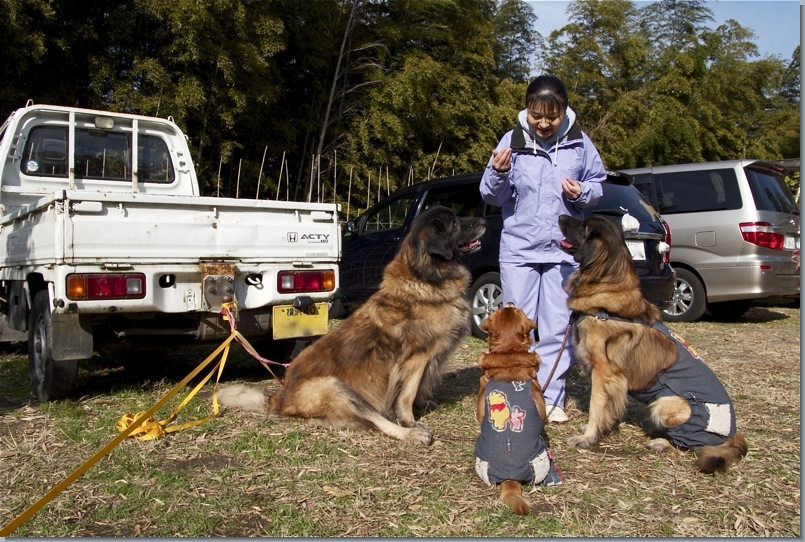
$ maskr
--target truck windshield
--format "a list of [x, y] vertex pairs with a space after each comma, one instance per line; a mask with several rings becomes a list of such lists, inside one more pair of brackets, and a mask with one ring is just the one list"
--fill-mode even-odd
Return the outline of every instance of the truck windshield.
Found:
[[[88, 179], [122, 181], [130, 181], [132, 177], [131, 154], [131, 134], [77, 128], [75, 132], [75, 177], [79, 179]], [[68, 177], [68, 160], [67, 127], [40, 126], [32, 129], [25, 146], [21, 168], [22, 174], [51, 177]], [[141, 134], [138, 138], [138, 178], [139, 182], [162, 183], [171, 183], [174, 179], [174, 169], [166, 143], [161, 138]]]

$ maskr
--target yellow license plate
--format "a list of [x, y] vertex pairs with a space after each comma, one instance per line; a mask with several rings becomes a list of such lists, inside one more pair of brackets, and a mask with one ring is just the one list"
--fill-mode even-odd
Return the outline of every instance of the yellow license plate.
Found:
[[322, 302], [309, 307], [299, 309], [286, 305], [273, 307], [273, 339], [280, 339], [295, 338], [324, 335], [328, 330], [328, 303]]

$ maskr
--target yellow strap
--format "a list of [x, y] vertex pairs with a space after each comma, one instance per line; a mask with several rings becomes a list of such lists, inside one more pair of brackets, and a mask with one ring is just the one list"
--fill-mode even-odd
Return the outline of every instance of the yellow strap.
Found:
[[[165, 420], [157, 421], [151, 415], [143, 421], [136, 428], [129, 432], [129, 436], [141, 441], [157, 439], [169, 433], [201, 424], [217, 416], [219, 412], [219, 406], [217, 400], [217, 388], [229, 351], [231, 340], [237, 337], [243, 337], [234, 329], [231, 336], [227, 341], [220, 361], [195, 387], [171, 413]], [[209, 380], [217, 369], [218, 375], [213, 391], [213, 415], [201, 419], [176, 426], [166, 427], [175, 420], [179, 412], [197, 393]], [[114, 424], [119, 431], [125, 430], [145, 413], [140, 411], [137, 415], [125, 414]], [[210, 358], [201, 364], [206, 365]]]
[[[0, 537], [8, 536], [18, 527], [32, 516], [90, 468], [98, 461], [149, 419], [152, 419], [153, 414], [166, 404], [169, 399], [184, 387], [223, 351], [228, 351], [229, 345], [237, 336], [233, 333], [206, 359], [163, 397], [148, 410], [135, 416], [133, 421], [125, 426], [116, 437], [95, 454], [86, 462], [60, 482], [45, 495], [16, 518], [0, 529]], [[217, 400], [214, 395], [213, 402], [217, 413]], [[224, 365], [219, 362], [219, 377]]]
[[[218, 415], [217, 387], [220, 380], [232, 341], [236, 339], [248, 346], [247, 350], [254, 350], [235, 328], [235, 324], [229, 317], [232, 307], [237, 311], [237, 304], [229, 303], [222, 307], [223, 319], [230, 321], [231, 335], [220, 345], [201, 363], [148, 410], [135, 415], [125, 414], [115, 425], [119, 432], [117, 436], [88, 460], [12, 521], [0, 529], [0, 537], [8, 536], [96, 463], [127, 437], [132, 436], [139, 440], [149, 440], [161, 437], [166, 433], [177, 431], [184, 428], [198, 425]], [[217, 370], [218, 374], [213, 391], [213, 415], [203, 419], [167, 428], [165, 427], [175, 419], [178, 413], [206, 383]], [[170, 398], [183, 388], [223, 351], [221, 359], [209, 373], [171, 413], [167, 419], [160, 422], [155, 421], [153, 414], [166, 404]]]

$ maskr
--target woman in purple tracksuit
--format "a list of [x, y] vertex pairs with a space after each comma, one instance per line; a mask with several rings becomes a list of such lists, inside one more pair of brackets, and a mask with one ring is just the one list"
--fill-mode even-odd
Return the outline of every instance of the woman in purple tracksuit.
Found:
[[539, 342], [535, 348], [542, 360], [537, 380], [543, 387], [556, 363], [556, 367], [545, 393], [549, 421], [562, 422], [568, 419], [564, 412], [566, 376], [572, 362], [571, 344], [567, 344], [557, 364], [557, 359], [571, 315], [566, 305], [567, 295], [563, 286], [576, 265], [572, 258], [558, 247], [562, 236], [558, 226], [558, 216], [566, 215], [582, 218], [582, 209], [595, 203], [602, 195], [601, 182], [607, 177], [600, 155], [590, 139], [577, 125], [575, 112], [569, 107], [567, 91], [562, 81], [554, 76], [544, 75], [532, 80], [527, 89], [524, 110], [519, 113], [519, 125], [504, 135], [494, 151], [482, 178], [479, 192], [487, 203], [502, 207], [503, 223], [499, 258], [504, 304], [513, 303], [538, 323]]

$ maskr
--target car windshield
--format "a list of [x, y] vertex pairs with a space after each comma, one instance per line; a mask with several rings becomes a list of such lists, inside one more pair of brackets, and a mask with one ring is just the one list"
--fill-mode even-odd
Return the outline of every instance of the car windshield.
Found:
[[783, 213], [792, 213], [797, 212], [797, 206], [788, 187], [784, 181], [784, 176], [775, 174], [771, 171], [766, 169], [755, 169], [748, 167], [745, 169], [749, 183], [757, 208], [764, 211], [771, 211]]

